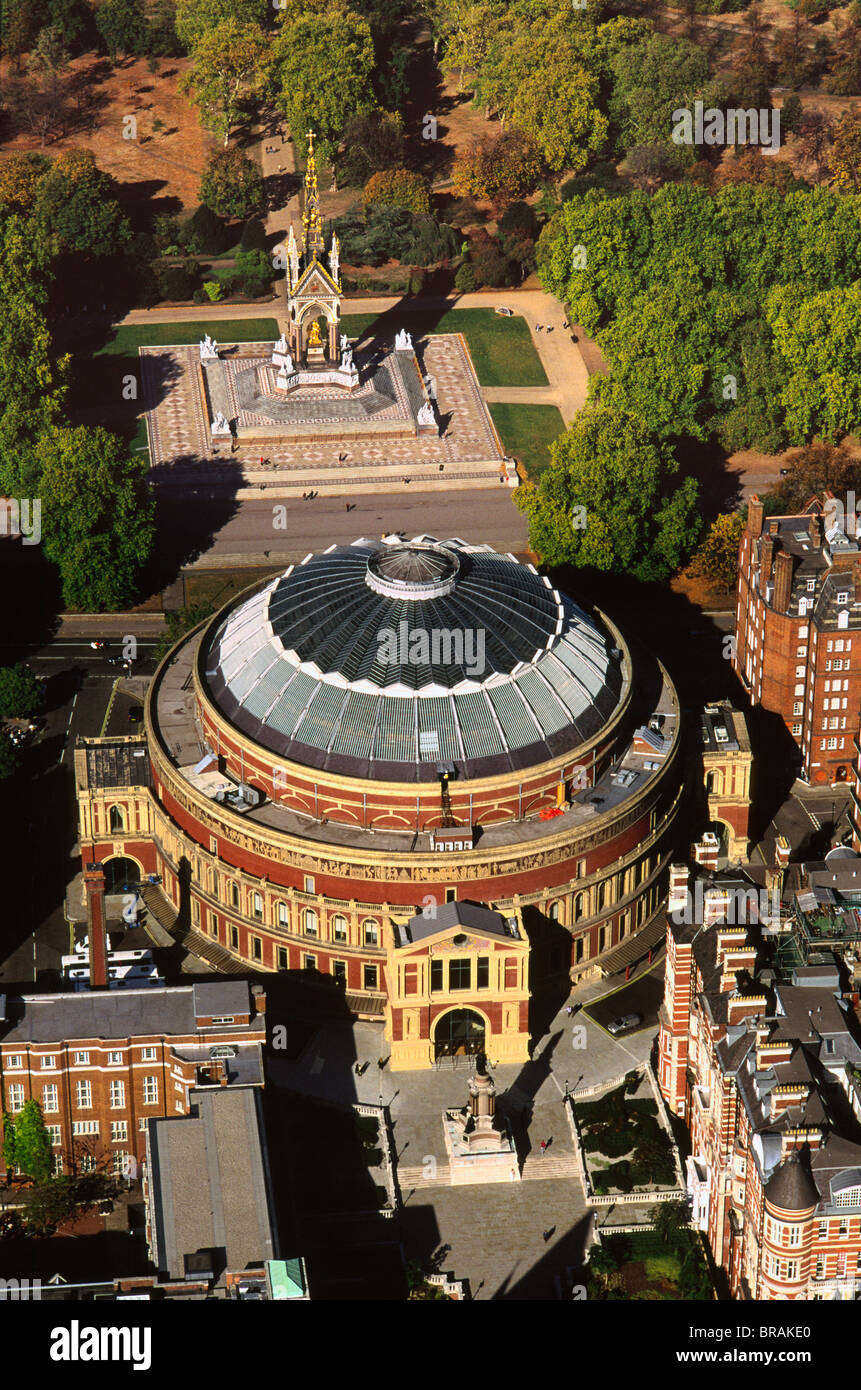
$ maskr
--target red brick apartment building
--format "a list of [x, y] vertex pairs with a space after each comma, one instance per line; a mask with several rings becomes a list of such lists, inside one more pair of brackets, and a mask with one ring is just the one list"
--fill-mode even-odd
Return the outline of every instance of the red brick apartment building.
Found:
[[707, 1235], [716, 1262], [725, 1270], [733, 1297], [744, 1299], [856, 1300], [861, 1294], [861, 1058], [856, 1021], [842, 995], [835, 962], [796, 968], [785, 983], [765, 966], [764, 939], [757, 925], [729, 925], [734, 895], [750, 889], [750, 883], [724, 877], [704, 894], [701, 905], [692, 893], [685, 913], [686, 872], [674, 868], [668, 923], [665, 993], [660, 1013], [658, 1082], [670, 1107], [688, 1126], [693, 1151], [687, 1165], [694, 1224]]
[[861, 700], [861, 553], [856, 538], [826, 516], [817, 499], [813, 499], [801, 515], [764, 517], [763, 503], [754, 496], [748, 507], [748, 525], [740, 543], [736, 650], [733, 664], [752, 701], [780, 715], [799, 748], [803, 774], [813, 783], [839, 783], [849, 779]]
[[[31, 1097], [39, 1102], [53, 1142], [55, 1172], [87, 1171], [107, 1160], [116, 1174], [136, 1177], [145, 1153], [149, 1120], [189, 1114], [191, 1089], [263, 1085], [262, 1045], [265, 1039], [265, 996], [262, 987], [233, 979], [166, 988], [118, 989], [44, 995], [0, 995], [0, 1093], [3, 1108], [14, 1116]], [[0, 1153], [0, 1174], [6, 1173]]]

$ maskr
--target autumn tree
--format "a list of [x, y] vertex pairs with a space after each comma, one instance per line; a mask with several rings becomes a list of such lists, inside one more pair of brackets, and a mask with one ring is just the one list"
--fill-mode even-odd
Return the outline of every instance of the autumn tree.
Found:
[[802, 160], [815, 166], [817, 180], [821, 178], [827, 163], [828, 153], [834, 129], [833, 122], [822, 112], [808, 109], [804, 111], [798, 130], [798, 149]]
[[51, 167], [50, 159], [42, 155], [34, 152], [12, 153], [7, 159], [0, 161], [0, 207], [10, 212], [28, 214], [33, 208], [39, 184]]
[[854, 106], [849, 110], [845, 111], [834, 129], [833, 142], [828, 155], [828, 166], [838, 187], [848, 192], [857, 193], [861, 188], [861, 106]]
[[234, 147], [213, 152], [208, 158], [202, 174], [199, 194], [201, 202], [222, 218], [246, 218], [260, 211], [264, 203], [263, 180], [259, 167], [240, 150]]
[[453, 172], [454, 190], [461, 195], [489, 199], [498, 204], [513, 202], [533, 192], [537, 186], [542, 173], [542, 159], [535, 142], [518, 129], [510, 129], [496, 138], [485, 137], [473, 140], [455, 162]]
[[102, 257], [114, 254], [131, 241], [131, 227], [117, 200], [117, 185], [112, 177], [99, 168], [91, 150], [76, 148], [63, 151], [54, 162], [50, 170], [39, 183], [33, 209], [31, 223], [34, 233], [42, 239], [53, 255], [64, 253], [94, 257]]
[[861, 502], [861, 459], [851, 453], [845, 442], [837, 445], [818, 439], [789, 455], [786, 460], [786, 470], [767, 494], [772, 510], [779, 514], [790, 514], [798, 512], [814, 497], [822, 498], [826, 490], [843, 499], [851, 491]]
[[268, 53], [268, 41], [259, 26], [233, 18], [223, 20], [204, 33], [195, 44], [193, 51], [193, 65], [181, 80], [181, 84], [199, 108], [205, 125], [222, 137], [224, 146], [228, 145], [230, 132], [244, 114], [244, 103], [258, 95], [262, 88]]
[[347, 122], [342, 134], [342, 148], [337, 160], [338, 184], [364, 186], [373, 173], [404, 167], [404, 142], [403, 119], [399, 114], [385, 111], [375, 111], [355, 116]]
[[726, 591], [733, 588], [737, 580], [739, 546], [745, 523], [743, 513], [736, 511], [718, 516], [712, 524], [705, 538], [693, 555], [689, 571], [696, 577], [700, 577], [717, 590]]
[[430, 199], [428, 187], [424, 179], [418, 173], [405, 169], [393, 169], [379, 172], [373, 175], [366, 185], [363, 194], [363, 201], [365, 206], [381, 205], [405, 208], [416, 214], [427, 214], [430, 210]]

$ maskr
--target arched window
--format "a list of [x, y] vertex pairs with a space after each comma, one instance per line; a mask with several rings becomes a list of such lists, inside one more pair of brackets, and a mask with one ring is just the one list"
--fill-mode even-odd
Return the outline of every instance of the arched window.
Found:
[[318, 933], [318, 919], [316, 910], [312, 908], [307, 908], [303, 914], [303, 928], [306, 935], [316, 937]]
[[277, 904], [277, 909], [278, 925], [285, 928], [289, 925], [289, 917], [287, 904], [282, 901]]
[[582, 919], [584, 912], [584, 893], [578, 893], [575, 898], [574, 911], [574, 918], [575, 922]]
[[336, 914], [331, 918], [332, 940], [339, 942], [346, 942], [348, 938], [347, 920], [342, 914]]
[[379, 941], [379, 930], [378, 923], [372, 919], [368, 919], [363, 922], [364, 938], [365, 944], [369, 946], [377, 946]]
[[110, 807], [109, 816], [109, 826], [111, 832], [123, 832], [125, 829], [125, 818], [124, 813], [121, 807], [115, 805]]
[[253, 895], [253, 914], [256, 920], [262, 920], [263, 916], [263, 905], [262, 896], [256, 892]]
[[555, 901], [549, 905], [549, 909], [548, 914], [551, 921], [557, 922], [559, 919], [559, 902]]
[[597, 892], [597, 910], [600, 911], [604, 908], [606, 897], [606, 883], [603, 882], [598, 885]]
[[230, 889], [232, 906], [238, 909], [240, 906], [240, 893], [238, 884], [234, 882], [231, 882]]

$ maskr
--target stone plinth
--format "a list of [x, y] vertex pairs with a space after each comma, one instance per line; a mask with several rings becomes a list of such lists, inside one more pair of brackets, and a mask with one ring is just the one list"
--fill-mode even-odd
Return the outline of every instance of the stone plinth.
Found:
[[451, 1186], [519, 1181], [521, 1175], [515, 1147], [507, 1122], [503, 1121], [505, 1128], [496, 1137], [465, 1142], [464, 1129], [465, 1115], [463, 1110], [446, 1110], [442, 1116], [443, 1133], [449, 1164]]

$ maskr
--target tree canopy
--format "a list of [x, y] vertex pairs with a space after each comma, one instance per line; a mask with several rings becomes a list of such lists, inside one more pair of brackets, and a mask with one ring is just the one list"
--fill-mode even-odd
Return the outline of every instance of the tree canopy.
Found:
[[208, 158], [202, 174], [199, 194], [201, 202], [221, 217], [245, 219], [261, 210], [264, 200], [262, 176], [259, 167], [240, 150], [234, 147], [212, 152]]

